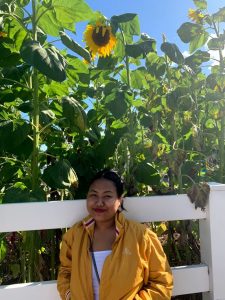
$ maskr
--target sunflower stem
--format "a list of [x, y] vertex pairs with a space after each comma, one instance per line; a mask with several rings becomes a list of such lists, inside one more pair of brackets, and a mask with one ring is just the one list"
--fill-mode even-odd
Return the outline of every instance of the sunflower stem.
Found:
[[[126, 53], [126, 50], [125, 53], [125, 61], [126, 67], [127, 79], [127, 83], [129, 90], [131, 86], [130, 82], [131, 82], [130, 78], [130, 74], [129, 61], [129, 57]], [[120, 31], [122, 36], [124, 46], [126, 49], [126, 42], [124, 34], [122, 28], [119, 26]]]

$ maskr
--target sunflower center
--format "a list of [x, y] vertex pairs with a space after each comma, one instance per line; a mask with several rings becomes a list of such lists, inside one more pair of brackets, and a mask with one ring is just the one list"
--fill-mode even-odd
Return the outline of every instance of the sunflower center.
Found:
[[109, 29], [108, 29], [103, 26], [99, 26], [94, 29], [92, 34], [92, 38], [96, 45], [100, 46], [104, 46], [107, 45], [110, 39], [110, 33]]

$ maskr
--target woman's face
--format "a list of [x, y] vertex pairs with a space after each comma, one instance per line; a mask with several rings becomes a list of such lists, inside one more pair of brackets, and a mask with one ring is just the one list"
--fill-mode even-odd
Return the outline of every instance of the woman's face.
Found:
[[114, 217], [118, 209], [121, 204], [122, 198], [118, 197], [116, 188], [113, 182], [109, 180], [101, 178], [94, 181], [91, 185], [88, 192], [87, 197], [87, 209], [90, 215], [94, 218], [96, 222], [106, 222], [112, 220], [114, 220]]

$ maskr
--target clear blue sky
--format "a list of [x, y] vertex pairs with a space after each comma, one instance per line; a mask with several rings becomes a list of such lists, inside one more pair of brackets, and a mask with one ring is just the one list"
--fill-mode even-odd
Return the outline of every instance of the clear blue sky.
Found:
[[[101, 11], [109, 19], [112, 15], [117, 15], [125, 13], [137, 13], [139, 16], [141, 31], [146, 33], [156, 40], [158, 44], [158, 50], [162, 42], [162, 32], [166, 35], [168, 41], [178, 44], [182, 51], [187, 50], [188, 46], [181, 43], [181, 42], [176, 32], [177, 30], [183, 22], [188, 21], [188, 8], [196, 8], [192, 0], [110, 0], [86, 0], [86, 1], [92, 9]], [[214, 13], [225, 5], [225, 0], [208, 0], [208, 9], [210, 13]], [[81, 25], [77, 25], [77, 32], [78, 38], [84, 27]]]

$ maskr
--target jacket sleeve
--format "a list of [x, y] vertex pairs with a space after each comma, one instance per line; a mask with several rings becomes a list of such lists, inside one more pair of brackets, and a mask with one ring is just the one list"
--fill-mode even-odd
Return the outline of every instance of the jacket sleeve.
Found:
[[68, 231], [68, 232], [64, 234], [61, 245], [60, 254], [60, 264], [58, 273], [57, 284], [57, 288], [59, 292], [60, 296], [62, 300], [70, 300], [71, 297], [70, 292], [70, 281], [71, 275], [72, 257], [72, 253], [71, 249], [72, 245], [71, 230]]
[[146, 229], [145, 242], [145, 257], [148, 261], [148, 270], [146, 273], [145, 284], [135, 297], [134, 300], [166, 300], [171, 299], [172, 293], [173, 284], [173, 280], [172, 273], [165, 254], [158, 238], [155, 233], [148, 229]]

